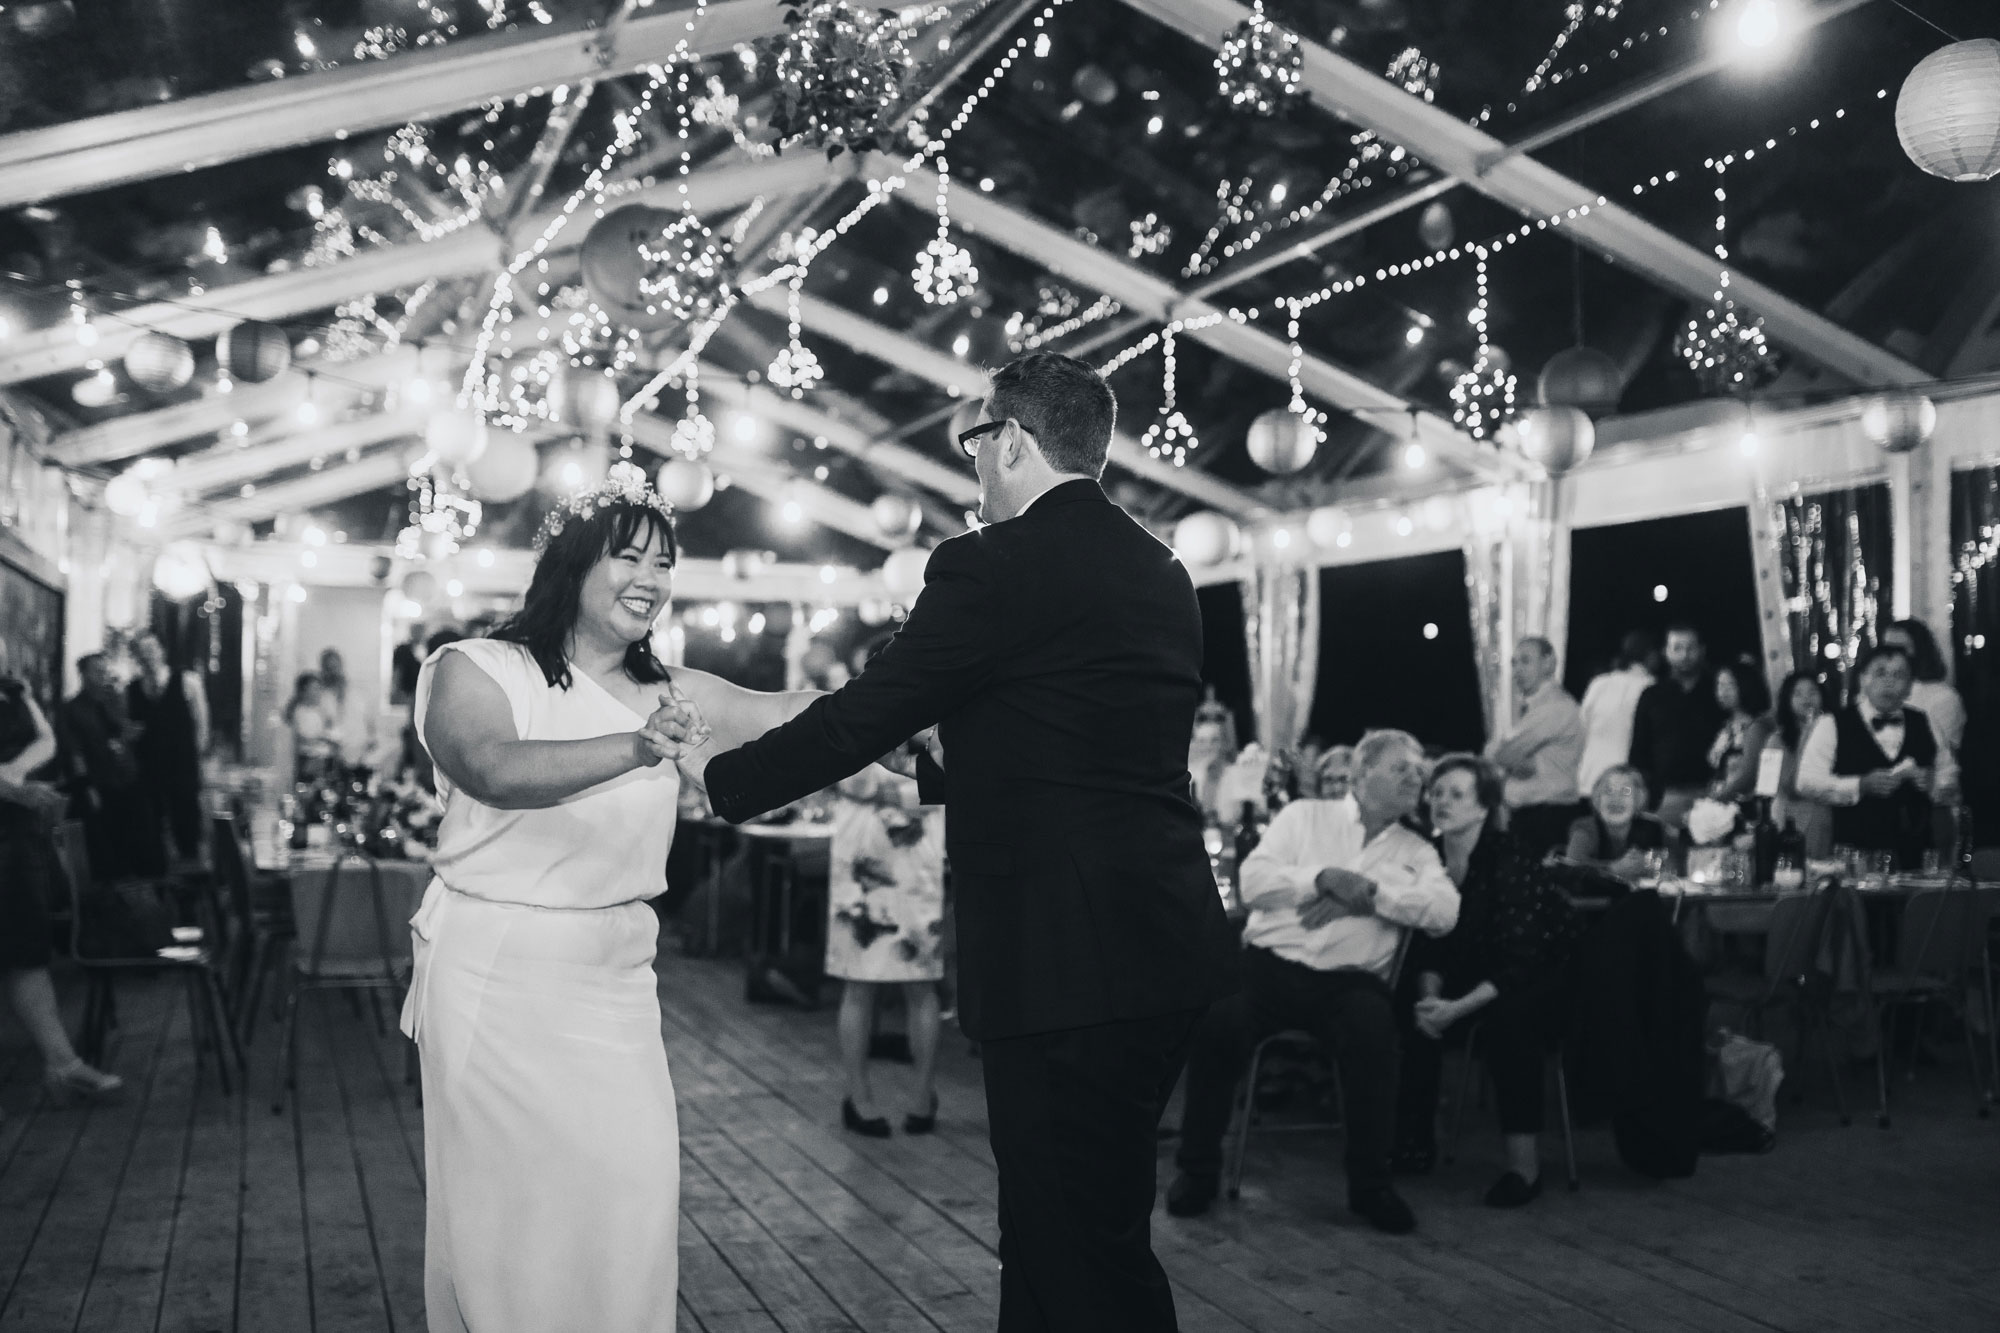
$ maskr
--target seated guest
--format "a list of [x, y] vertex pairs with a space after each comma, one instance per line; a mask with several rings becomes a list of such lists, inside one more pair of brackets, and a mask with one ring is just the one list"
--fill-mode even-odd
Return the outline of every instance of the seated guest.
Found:
[[1766, 679], [1753, 660], [1746, 658], [1717, 667], [1714, 680], [1715, 699], [1726, 715], [1709, 749], [1708, 760], [1712, 774], [1709, 796], [1731, 802], [1754, 796], [1761, 754], [1776, 731]]
[[1785, 678], [1776, 702], [1777, 742], [1782, 744], [1785, 756], [1777, 797], [1773, 807], [1773, 820], [1778, 828], [1793, 827], [1803, 836], [1808, 857], [1825, 857], [1832, 846], [1832, 820], [1829, 806], [1800, 794], [1796, 783], [1804, 742], [1820, 717], [1831, 710], [1824, 684], [1812, 672], [1794, 671]]
[[1547, 880], [1536, 860], [1493, 824], [1501, 793], [1497, 776], [1474, 755], [1451, 755], [1439, 763], [1430, 781], [1430, 806], [1447, 870], [1458, 886], [1462, 910], [1449, 938], [1423, 953], [1413, 1020], [1420, 1041], [1404, 1054], [1407, 1070], [1400, 1111], [1406, 1138], [1397, 1159], [1406, 1166], [1427, 1155], [1435, 1111], [1440, 1043], [1448, 1032], [1478, 1015], [1477, 1050], [1493, 1080], [1508, 1168], [1484, 1196], [1491, 1207], [1516, 1207], [1532, 1201], [1541, 1191], [1537, 1139], [1543, 1124], [1544, 1059], [1563, 1033], [1571, 993], [1570, 964], [1584, 924], [1566, 896]]
[[1355, 753], [1355, 804], [1325, 799], [1294, 802], [1280, 811], [1240, 871], [1248, 918], [1242, 992], [1214, 1005], [1196, 1030], [1188, 1066], [1178, 1175], [1167, 1192], [1167, 1210], [1176, 1217], [1203, 1213], [1217, 1194], [1222, 1162], [1221, 1143], [1236, 1090], [1255, 1043], [1278, 1031], [1304, 1028], [1326, 1044], [1339, 1071], [1347, 1136], [1346, 1165], [1350, 1208], [1384, 1232], [1404, 1233], [1415, 1227], [1414, 1215], [1390, 1184], [1390, 1156], [1394, 1131], [1397, 1042], [1389, 975], [1406, 928], [1442, 935], [1457, 918], [1458, 896], [1435, 852], [1422, 836], [1400, 823], [1417, 808], [1425, 762], [1420, 745], [1404, 731], [1377, 731], [1363, 737]]
[[1643, 871], [1646, 851], [1665, 850], [1669, 844], [1668, 830], [1658, 818], [1644, 811], [1650, 797], [1644, 775], [1632, 765], [1620, 764], [1608, 769], [1599, 777], [1591, 792], [1591, 813], [1578, 818], [1570, 827], [1565, 856], [1571, 861], [1602, 867], [1621, 878], [1634, 879]]
[[294, 781], [302, 783], [318, 782], [340, 759], [340, 745], [327, 712], [326, 692], [318, 675], [312, 671], [297, 675], [293, 696], [283, 710], [283, 715], [292, 732], [294, 741]]
[[1353, 746], [1337, 745], [1327, 749], [1318, 762], [1318, 793], [1320, 799], [1352, 802], [1352, 773], [1355, 750]]
[[1531, 637], [1520, 640], [1512, 657], [1513, 682], [1520, 701], [1518, 715], [1511, 728], [1499, 729], [1487, 748], [1487, 755], [1505, 775], [1505, 797], [1511, 830], [1529, 851], [1537, 856], [1560, 844], [1580, 805], [1577, 781], [1585, 744], [1584, 723], [1579, 704], [1561, 687], [1555, 650], [1546, 639]]
[[1923, 712], [1906, 704], [1914, 681], [1912, 658], [1903, 648], [1885, 643], [1863, 655], [1859, 669], [1859, 692], [1857, 702], [1818, 719], [1806, 740], [1796, 781], [1800, 794], [1831, 806], [1833, 841], [1862, 850], [1892, 852], [1898, 870], [1920, 869], [1923, 851], [1934, 845], [1933, 792], [1958, 790], [1957, 764], [1950, 750], [1938, 743]]

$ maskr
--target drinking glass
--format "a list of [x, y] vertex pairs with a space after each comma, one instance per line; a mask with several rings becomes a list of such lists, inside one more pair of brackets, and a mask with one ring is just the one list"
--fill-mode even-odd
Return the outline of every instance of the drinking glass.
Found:
[[1922, 874], [1928, 877], [1934, 877], [1942, 874], [1942, 858], [1940, 853], [1935, 847], [1923, 850], [1921, 866]]
[[1872, 851], [1861, 852], [1861, 878], [1872, 887], [1882, 887], [1886, 885], [1893, 870], [1893, 853], [1885, 851]]
[[1659, 848], [1643, 850], [1641, 858], [1641, 868], [1638, 880], [1639, 885], [1643, 887], [1657, 887], [1664, 874], [1666, 863], [1666, 850]]

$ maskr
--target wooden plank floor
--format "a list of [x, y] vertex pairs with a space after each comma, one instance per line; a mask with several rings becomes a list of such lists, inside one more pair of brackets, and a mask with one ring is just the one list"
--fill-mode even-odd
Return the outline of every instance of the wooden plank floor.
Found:
[[[2000, 1123], [1973, 1117], [1960, 1070], [1943, 1067], [1902, 1088], [1895, 1126], [1841, 1128], [1818, 1099], [1786, 1114], [1780, 1149], [1767, 1157], [1707, 1159], [1695, 1180], [1660, 1186], [1624, 1173], [1602, 1132], [1581, 1136], [1582, 1192], [1554, 1192], [1523, 1213], [1494, 1215], [1477, 1198], [1497, 1168], [1491, 1132], [1470, 1135], [1460, 1162], [1405, 1189], [1422, 1222], [1416, 1237], [1382, 1238], [1347, 1217], [1334, 1135], [1271, 1134], [1254, 1147], [1243, 1198], [1193, 1222], [1157, 1217], [1156, 1233], [1188, 1333], [1303, 1333], [1311, 1329], [1474, 1330], [1992, 1330], [1999, 1327]], [[402, 1045], [334, 995], [305, 1004], [300, 1093], [282, 1117], [272, 1115], [276, 1030], [267, 1023], [252, 1049], [251, 1095], [223, 1099], [209, 1067], [196, 1072], [181, 992], [160, 983], [126, 983], [112, 1064], [131, 1085], [119, 1105], [67, 1110], [42, 1104], [36, 1060], [9, 1019], [0, 1040], [0, 1329], [263, 1333], [390, 1333], [423, 1329], [421, 1116], [402, 1078]], [[978, 1333], [993, 1327], [999, 1285], [994, 1183], [977, 1070], [960, 1039], [946, 1039], [941, 1134], [927, 1139], [860, 1140], [838, 1129], [831, 1014], [746, 1006], [736, 967], [669, 956], [659, 964], [665, 1033], [681, 1103], [684, 1158], [681, 1326], [690, 1333]], [[881, 1090], [892, 1106], [907, 1068], [882, 1064]]]

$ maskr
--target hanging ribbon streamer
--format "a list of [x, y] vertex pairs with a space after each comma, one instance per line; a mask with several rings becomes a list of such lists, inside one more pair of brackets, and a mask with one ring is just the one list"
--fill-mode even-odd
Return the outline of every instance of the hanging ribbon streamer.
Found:
[[1286, 566], [1258, 566], [1241, 583], [1245, 613], [1245, 635], [1257, 735], [1271, 755], [1298, 745], [1310, 717], [1318, 671], [1320, 580], [1316, 567]]

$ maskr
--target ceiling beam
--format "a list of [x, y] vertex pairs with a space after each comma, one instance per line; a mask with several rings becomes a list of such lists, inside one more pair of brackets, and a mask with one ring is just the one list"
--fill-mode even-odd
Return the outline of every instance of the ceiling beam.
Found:
[[[819, 484], [796, 476], [788, 466], [719, 439], [707, 460], [711, 468], [745, 490], [774, 504], [797, 501], [808, 519], [886, 551], [896, 548], [875, 525], [869, 507]], [[669, 458], [679, 456], [673, 445], [674, 421], [644, 412], [634, 417], [628, 429], [634, 441], [657, 455]]]
[[[1249, 323], [1235, 321], [1204, 301], [1184, 296], [1172, 283], [977, 191], [960, 189], [950, 201], [953, 223], [1045, 267], [1048, 271], [1108, 295], [1157, 322], [1190, 321], [1222, 314], [1218, 322], [1182, 334], [1233, 360], [1283, 381], [1293, 360], [1287, 342]], [[1497, 479], [1523, 475], [1527, 467], [1512, 456], [1480, 444], [1443, 418], [1341, 366], [1308, 353], [1299, 368], [1300, 381], [1309, 393], [1380, 428], [1399, 419], [1414, 421], [1418, 439], [1432, 455], [1482, 477]], [[895, 165], [877, 157], [873, 168], [882, 174], [904, 174], [910, 185], [900, 195], [915, 206], [935, 210], [936, 177], [928, 171], [898, 173]]]
[[[90, 360], [116, 361], [140, 334], [154, 329], [192, 340], [213, 338], [243, 319], [283, 321], [367, 295], [419, 286], [423, 283], [484, 276], [502, 267], [512, 255], [490, 231], [474, 226], [435, 241], [413, 242], [371, 250], [332, 264], [271, 274], [167, 301], [103, 313], [93, 323], [97, 341], [87, 346], [77, 341], [76, 326], [66, 322], [12, 337], [0, 352], [0, 385], [82, 369]], [[809, 154], [794, 154], [759, 163], [699, 170], [689, 178], [689, 196], [698, 212], [740, 208], [760, 196], [806, 188], [826, 178], [830, 166]], [[607, 201], [607, 206], [678, 199], [677, 184], [634, 191]], [[550, 247], [551, 251], [579, 246], [588, 227], [569, 224]], [[537, 235], [559, 215], [553, 209], [525, 225], [527, 234]], [[573, 218], [592, 219], [595, 211], [579, 208]]]
[[162, 530], [167, 539], [201, 534], [222, 523], [253, 523], [287, 513], [300, 512], [396, 484], [409, 475], [401, 450], [390, 448], [368, 455], [353, 463], [343, 463], [303, 477], [258, 489], [252, 496], [217, 499], [180, 511]]
[[[1565, 215], [1562, 226], [1576, 240], [1659, 285], [1699, 302], [1709, 301], [1717, 281], [1717, 260], [1614, 203], [1598, 204], [1598, 193], [1526, 155], [1510, 155], [1505, 143], [1308, 39], [1302, 39], [1303, 87], [1313, 101], [1337, 115], [1371, 129], [1527, 218]], [[1752, 279], [1732, 272], [1732, 292], [1737, 305], [1762, 318], [1767, 336], [1792, 352], [1863, 385], [1918, 384], [1932, 378], [1921, 369]], [[1124, 0], [1128, 5], [1208, 46], [1252, 14], [1231, 0]], [[953, 206], [975, 201], [979, 196], [963, 190]], [[1567, 212], [1588, 208], [1572, 219]]]
[[683, 40], [707, 56], [783, 30], [782, 9], [768, 0], [712, 0], [690, 39], [686, 15], [690, 4], [628, 21], [609, 41], [600, 30], [580, 26], [468, 37], [445, 46], [404, 51], [394, 58], [207, 94], [0, 137], [0, 210], [365, 133], [575, 82], [626, 73], [669, 60]]
[[[830, 338], [967, 400], [981, 400], [987, 392], [987, 372], [963, 360], [939, 351], [916, 339], [803, 293], [800, 298], [800, 324], [817, 335]], [[1152, 456], [1128, 436], [1120, 434], [1112, 442], [1109, 461], [1122, 470], [1231, 514], [1246, 517], [1266, 508], [1255, 496], [1192, 467], [1178, 467]], [[774, 291], [751, 297], [752, 303], [773, 313], [786, 314], [789, 293]]]
[[313, 430], [303, 430], [285, 439], [237, 450], [213, 451], [203, 457], [178, 462], [172, 472], [152, 480], [152, 489], [195, 493], [228, 490], [322, 458], [344, 458], [348, 453], [423, 432], [425, 417], [414, 413], [375, 413]]

